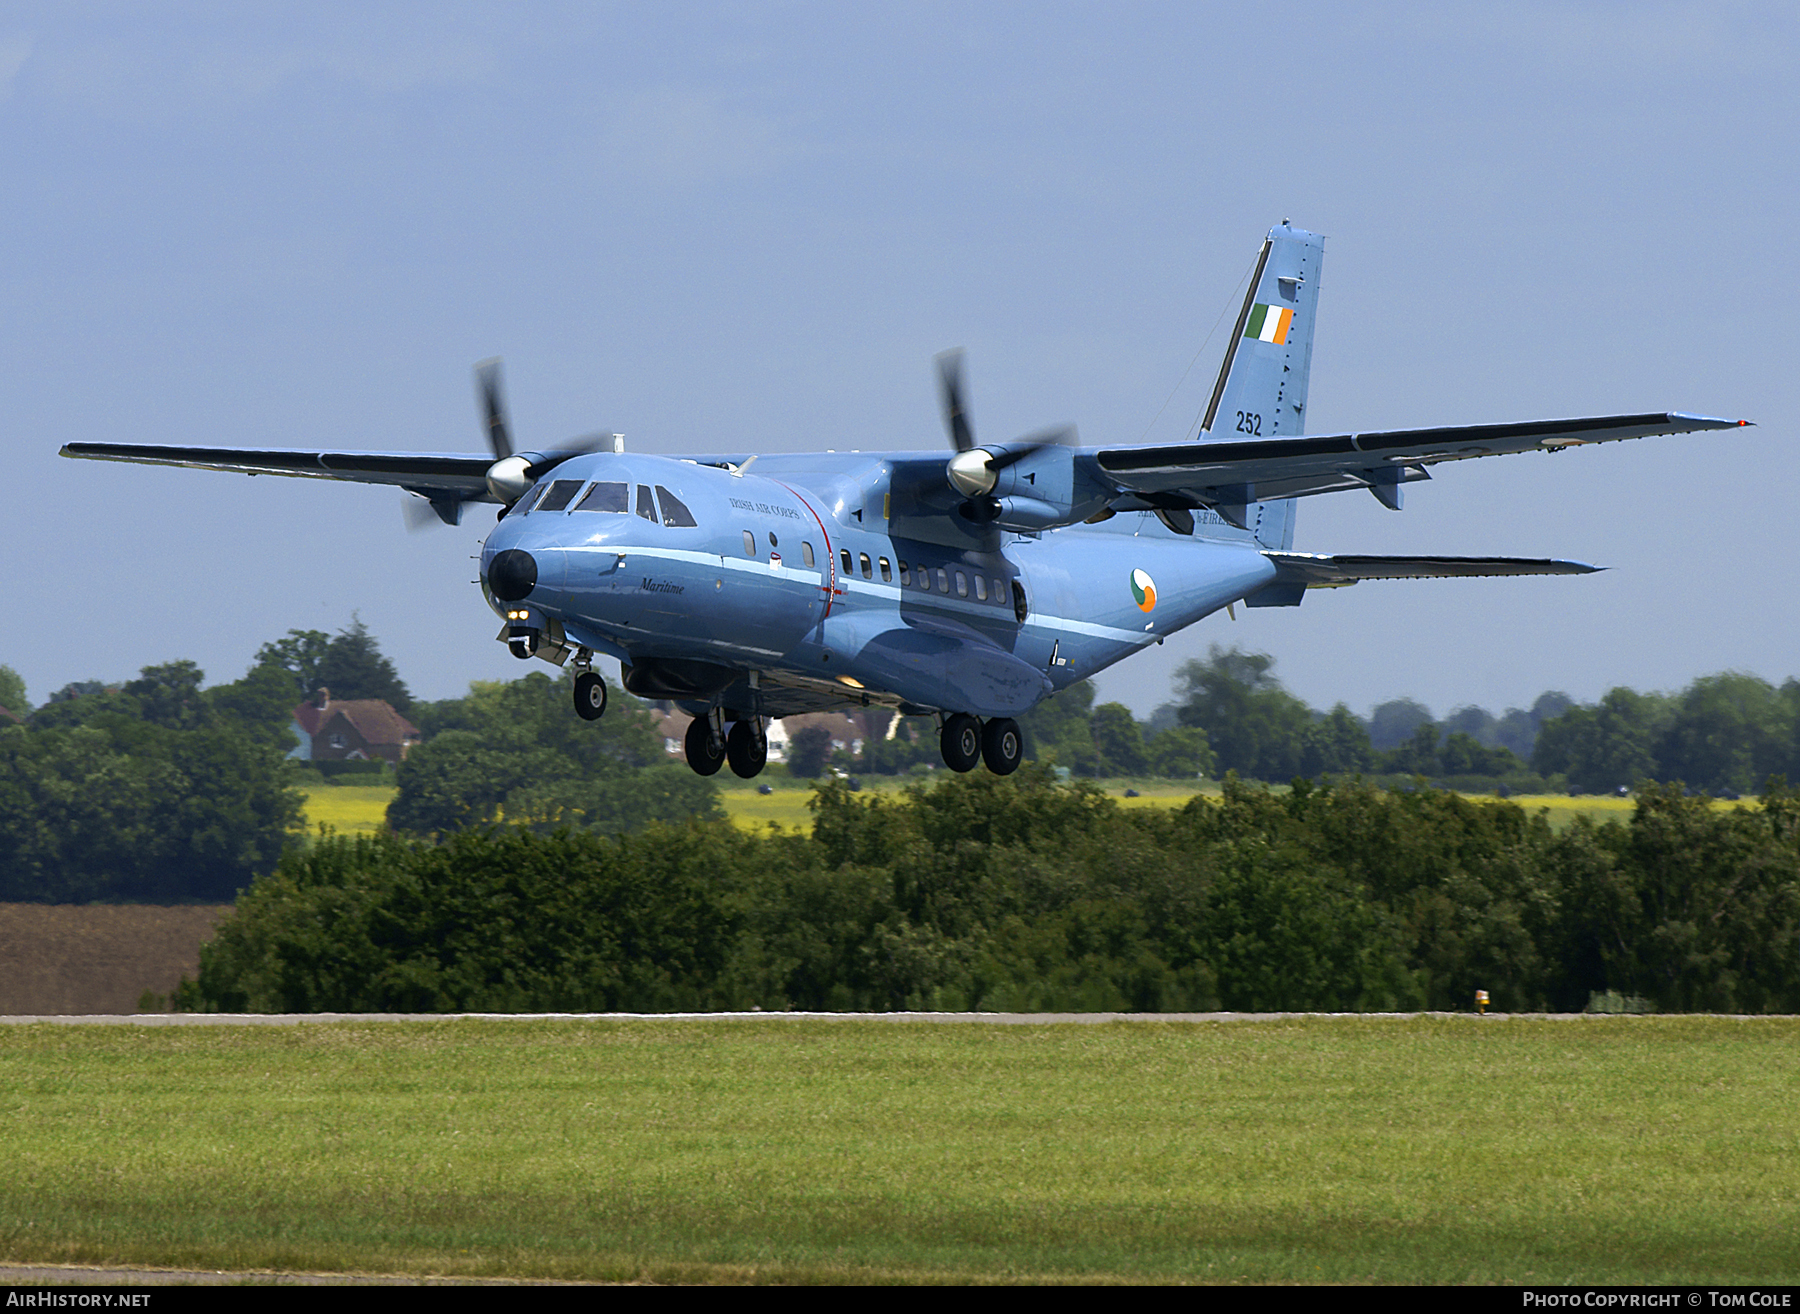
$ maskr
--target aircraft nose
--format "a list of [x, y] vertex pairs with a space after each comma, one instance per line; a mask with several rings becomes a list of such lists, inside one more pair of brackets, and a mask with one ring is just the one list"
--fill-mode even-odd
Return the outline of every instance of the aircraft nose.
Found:
[[537, 562], [529, 553], [520, 549], [506, 549], [496, 554], [489, 566], [488, 579], [495, 596], [502, 602], [516, 602], [528, 597], [538, 582]]

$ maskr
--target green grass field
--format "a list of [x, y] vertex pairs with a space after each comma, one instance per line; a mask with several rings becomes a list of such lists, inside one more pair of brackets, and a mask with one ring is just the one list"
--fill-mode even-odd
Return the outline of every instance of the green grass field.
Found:
[[8, 1261], [566, 1278], [749, 1281], [1194, 1281], [1612, 1283], [1789, 1283], [1800, 1270], [1800, 1021], [1672, 1018], [1578, 1020], [1441, 1018], [1019, 1026], [776, 1019], [308, 1024], [300, 1027], [0, 1027], [0, 1257]]

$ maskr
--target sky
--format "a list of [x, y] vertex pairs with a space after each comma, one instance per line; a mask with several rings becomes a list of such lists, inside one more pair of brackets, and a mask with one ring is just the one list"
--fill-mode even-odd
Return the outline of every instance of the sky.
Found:
[[1376, 582], [1310, 594], [1302, 607], [1221, 613], [1100, 675], [1099, 696], [1146, 714], [1169, 698], [1174, 671], [1216, 643], [1272, 654], [1286, 687], [1319, 708], [1413, 697], [1433, 709], [1526, 706], [1547, 688], [1591, 701], [1615, 685], [1667, 690], [1729, 668], [1777, 681], [1800, 674], [1796, 282], [1785, 261], [1800, 193], [1800, 16], [1778, 3], [1203, 4], [162, 4], [0, 3], [0, 449], [12, 479], [0, 597], [0, 656], [38, 701], [65, 684], [188, 657], [227, 681], [286, 630], [367, 624], [420, 698], [520, 674], [472, 580], [489, 514], [410, 533], [395, 489], [58, 459], [69, 440], [480, 452], [471, 365], [504, 356], [516, 440], [528, 447], [605, 429], [645, 452], [943, 448], [931, 357], [963, 346], [977, 435], [998, 439], [1074, 422], [1087, 443], [1180, 442], [1204, 407], [1244, 276], [1268, 227], [1284, 219], [1327, 236], [1308, 420], [1310, 432], [1671, 410], [1753, 419], [1758, 427], [1444, 466], [1394, 514], [1359, 492], [1303, 500], [1295, 547], [1316, 552], [1568, 556], [1611, 568], [1571, 579]]

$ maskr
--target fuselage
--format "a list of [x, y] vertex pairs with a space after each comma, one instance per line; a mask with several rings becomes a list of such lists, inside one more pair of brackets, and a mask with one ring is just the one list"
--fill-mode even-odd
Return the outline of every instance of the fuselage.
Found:
[[620, 660], [632, 691], [672, 698], [697, 715], [715, 707], [735, 716], [780, 716], [821, 706], [876, 701], [913, 711], [1009, 716], [1267, 584], [1276, 571], [1256, 542], [1175, 536], [1150, 513], [1124, 513], [1103, 524], [1021, 535], [969, 524], [939, 513], [909, 516], [894, 475], [918, 454], [842, 453], [760, 457], [751, 470], [650, 455], [598, 453], [562, 462], [514, 505], [485, 540], [481, 574], [490, 605], [509, 620]]

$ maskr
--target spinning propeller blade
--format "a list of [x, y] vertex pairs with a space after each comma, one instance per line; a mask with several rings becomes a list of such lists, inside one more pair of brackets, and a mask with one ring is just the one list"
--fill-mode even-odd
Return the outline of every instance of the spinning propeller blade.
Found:
[[502, 361], [497, 357], [482, 361], [475, 367], [479, 397], [487, 440], [497, 460], [513, 455], [514, 449], [511, 440], [502, 387]]
[[972, 428], [968, 420], [964, 403], [962, 377], [963, 351], [959, 348], [940, 353], [936, 358], [939, 372], [940, 396], [945, 425], [956, 452], [967, 452], [974, 447]]

